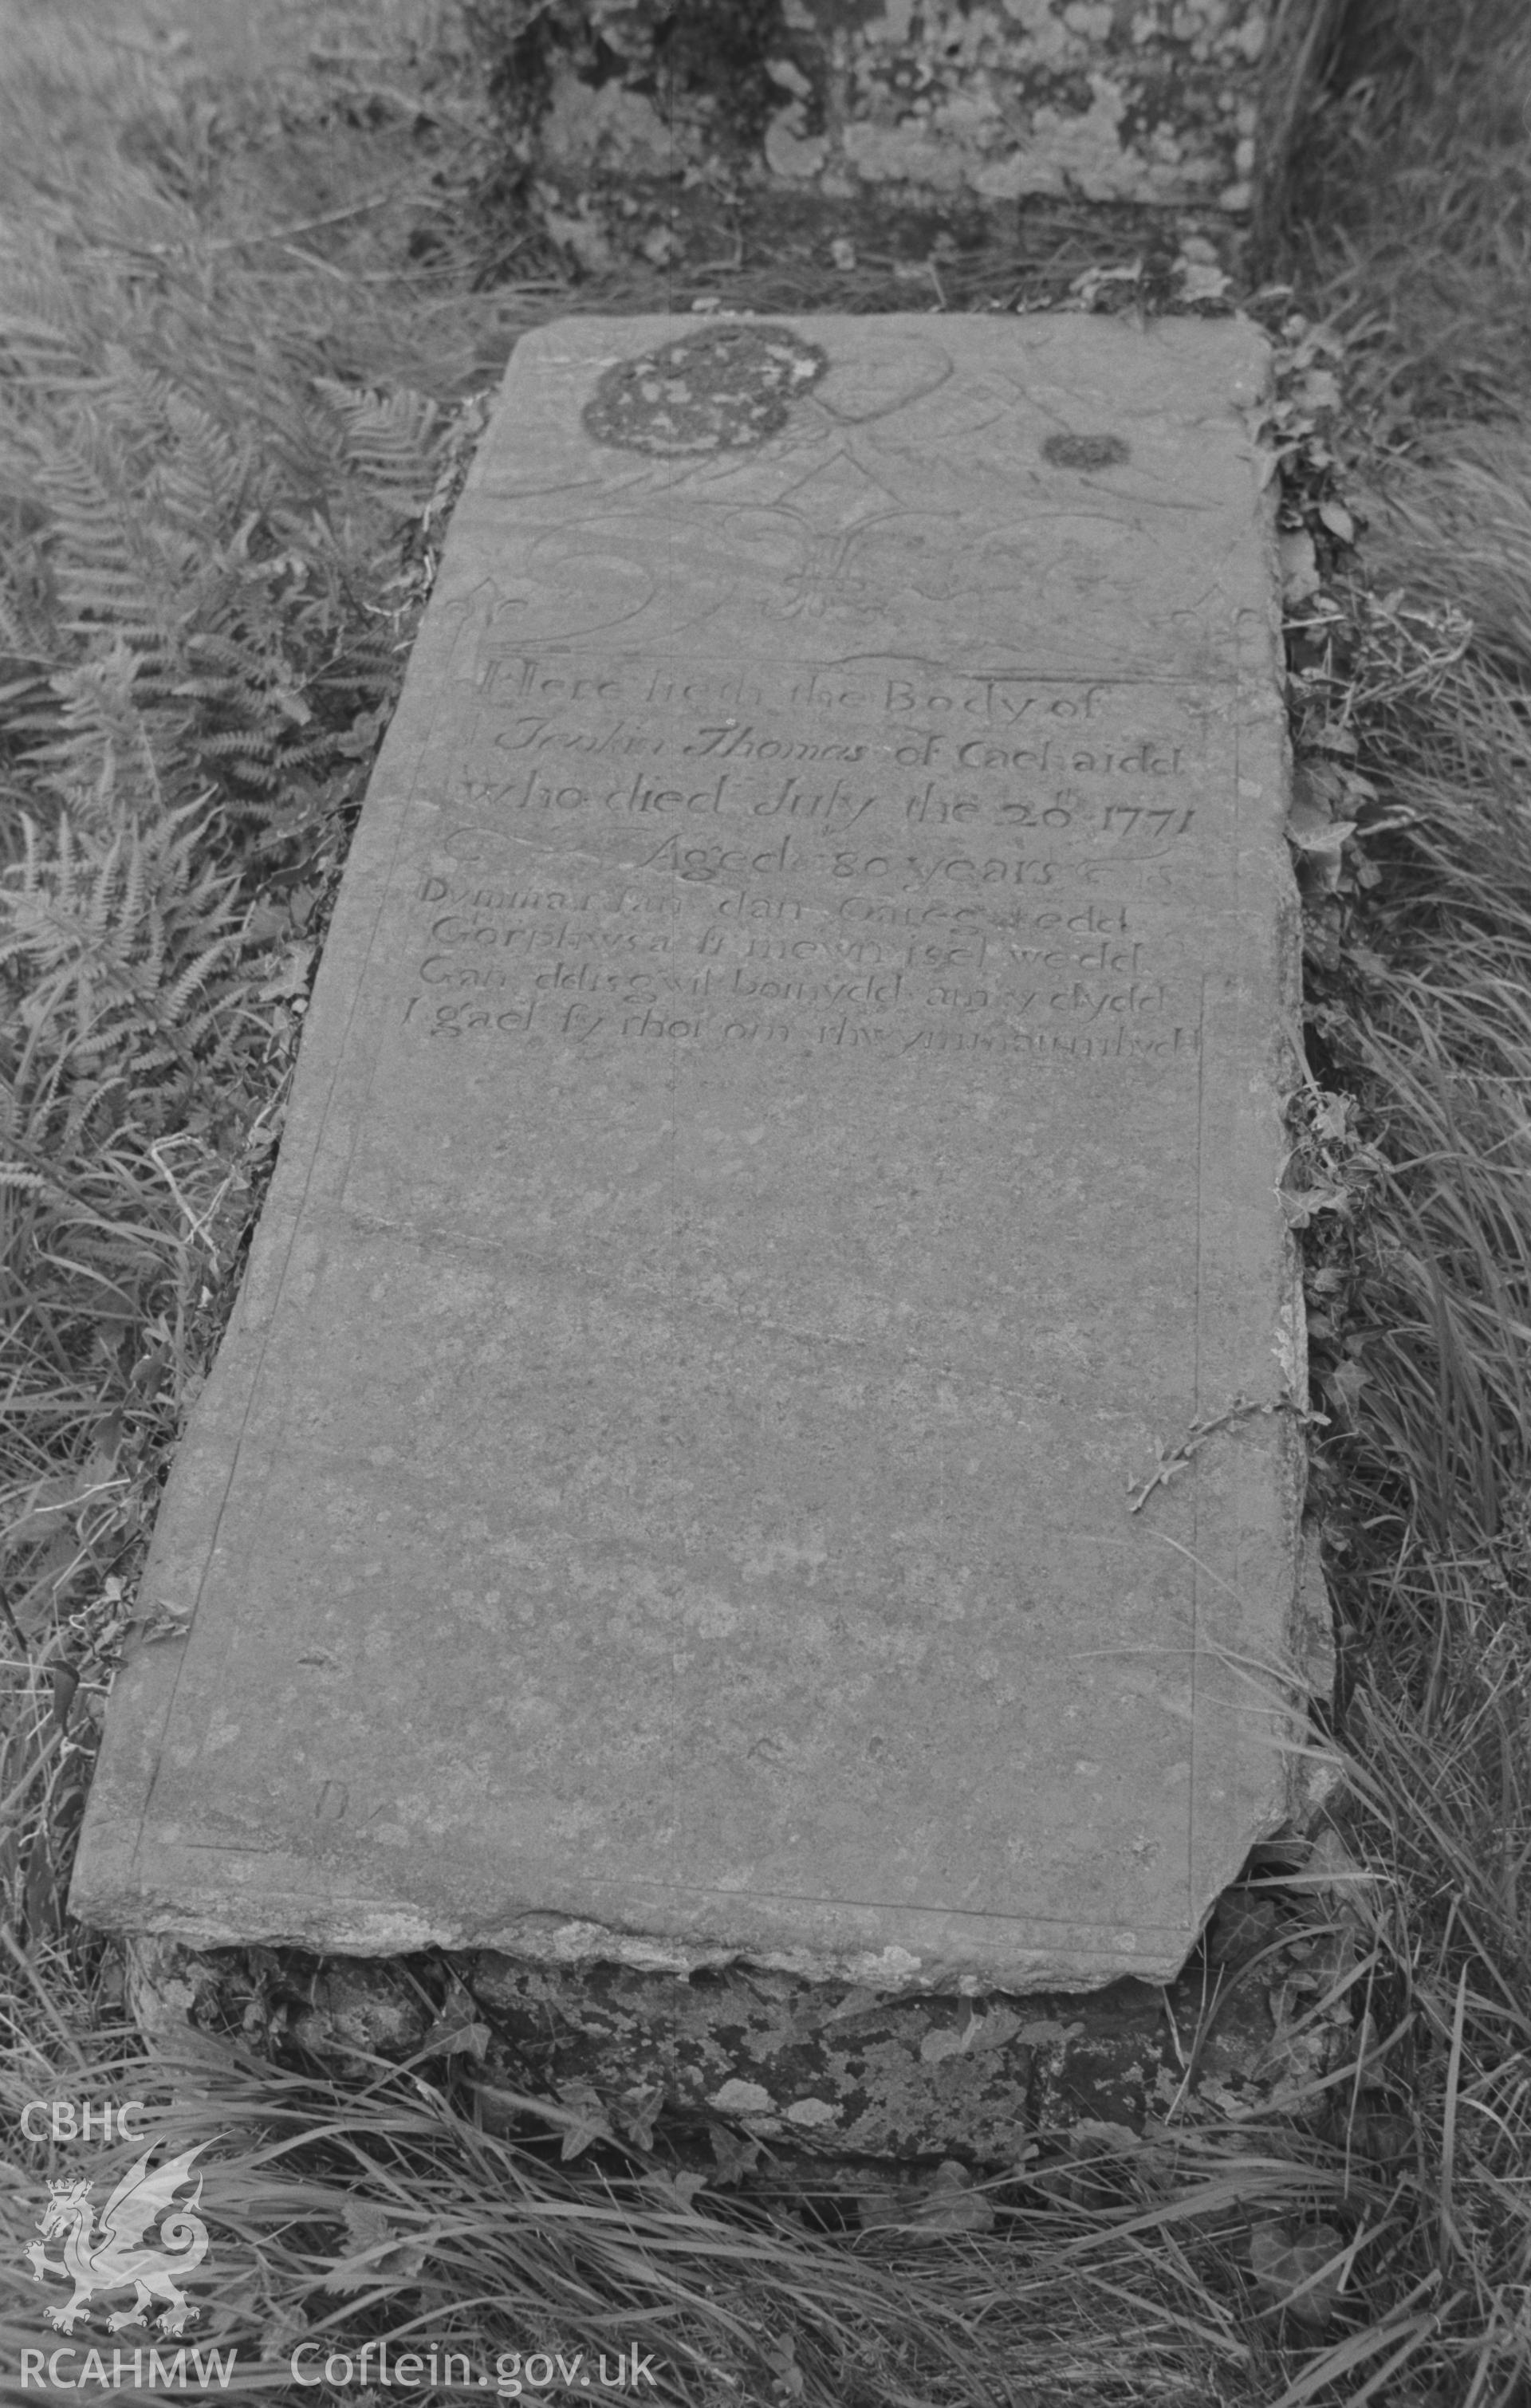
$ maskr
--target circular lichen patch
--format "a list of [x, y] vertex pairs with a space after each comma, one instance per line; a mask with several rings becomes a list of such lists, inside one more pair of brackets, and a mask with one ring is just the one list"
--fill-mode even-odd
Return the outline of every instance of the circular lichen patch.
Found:
[[1130, 459], [1130, 447], [1124, 439], [1113, 434], [1087, 435], [1054, 433], [1046, 438], [1041, 447], [1044, 457], [1052, 465], [1081, 470], [1097, 470], [1123, 464]]
[[811, 388], [829, 366], [826, 353], [783, 326], [727, 323], [684, 335], [634, 359], [617, 362], [604, 372], [581, 416], [586, 431], [597, 441], [663, 456], [705, 454], [756, 446], [784, 425], [792, 401]]

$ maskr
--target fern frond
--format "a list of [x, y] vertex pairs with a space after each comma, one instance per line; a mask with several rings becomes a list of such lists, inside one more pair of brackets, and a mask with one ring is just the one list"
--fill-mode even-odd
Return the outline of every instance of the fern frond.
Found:
[[266, 737], [255, 734], [229, 731], [222, 734], [207, 736], [198, 739], [198, 752], [209, 759], [245, 759], [252, 761], [267, 761], [272, 748]]
[[220, 938], [209, 945], [180, 974], [165, 994], [165, 1009], [172, 1025], [179, 1025], [183, 1021], [191, 997], [204, 985], [215, 968], [229, 961], [238, 950], [237, 937]]
[[400, 515], [418, 515], [434, 490], [442, 416], [436, 403], [405, 386], [386, 394], [318, 377], [314, 387], [335, 412], [344, 431], [344, 459]]

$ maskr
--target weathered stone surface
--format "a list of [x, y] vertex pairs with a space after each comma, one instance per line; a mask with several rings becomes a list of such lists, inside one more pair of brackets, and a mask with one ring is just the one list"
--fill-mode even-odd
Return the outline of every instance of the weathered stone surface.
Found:
[[[1300, 1326], [1279, 1185], [1283, 1039], [1295, 966], [1266, 514], [1242, 416], [1264, 375], [1261, 338], [1238, 322], [817, 317], [729, 346], [683, 321], [569, 321], [524, 339], [466, 494], [355, 842], [315, 996], [281, 1156], [236, 1317], [177, 1464], [145, 1582], [145, 1612], [193, 1627], [143, 1649], [118, 1684], [73, 1891], [86, 1919], [213, 1942], [279, 1938], [358, 1953], [440, 1944], [555, 1961], [685, 1967], [743, 1957], [871, 1988], [1062, 1989], [1172, 1973], [1252, 1842], [1281, 1821], [1298, 1604]], [[766, 377], [768, 408], [730, 396], [732, 375]]]
[[987, 2165], [1017, 2159], [1027, 2138], [1102, 2118], [1139, 2129], [1151, 2106], [1162, 2113], [1180, 2085], [1174, 2049], [1175, 2024], [1194, 2030], [1207, 1985], [1191, 1975], [1169, 1991], [1125, 1980], [1098, 1992], [1038, 1998], [895, 1996], [802, 1981], [754, 1966], [686, 1978], [600, 1965], [572, 1975], [486, 1954], [465, 1968], [466, 1985], [525, 2086], [565, 2100], [591, 2099], [619, 2136], [662, 2112], [723, 2119], [767, 2146], [863, 2157], [938, 2157], [951, 2148]]
[[1248, 208], [1254, 160], [1260, 61], [1269, 27], [1266, 0], [1149, 0], [1129, 9], [1080, 0], [808, 0], [788, 11], [787, 60], [767, 63], [780, 90], [763, 147], [772, 172], [797, 179], [969, 192], [987, 201], [1073, 193], [1088, 199], [1180, 203], [1208, 198], [1233, 211]]
[[919, 2157], [957, 2145], [987, 2161], [1016, 2155], [1028, 2124], [1028, 2091], [1036, 2052], [1080, 2031], [1051, 2013], [995, 2001], [980, 2007], [965, 1999], [905, 2000], [837, 1985], [808, 1985], [766, 1968], [732, 1969], [691, 1980], [606, 1966], [587, 1970], [576, 1987], [568, 1975], [486, 1954], [470, 1968], [467, 1984], [497, 2034], [510, 2042], [535, 2087], [567, 2097], [574, 2086], [588, 2086], [619, 2133], [652, 2105], [728, 2119], [749, 2136], [862, 2156]]
[[673, 198], [672, 248], [685, 249], [689, 194], [703, 184], [714, 216], [721, 178], [736, 208], [764, 185], [835, 203], [864, 195], [950, 205], [1006, 205], [1037, 195], [1243, 212], [1250, 206], [1271, 13], [1267, 0], [1138, 0], [1129, 7], [1080, 0], [499, 0], [474, 17], [513, 148], [532, 173], [545, 224], [592, 269], [622, 249], [635, 192]]

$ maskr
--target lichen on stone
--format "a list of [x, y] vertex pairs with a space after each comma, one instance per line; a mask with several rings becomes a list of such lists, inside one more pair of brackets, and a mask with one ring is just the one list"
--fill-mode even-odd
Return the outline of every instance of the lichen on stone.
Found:
[[1249, 205], [1261, 71], [1273, 0], [483, 0], [479, 21], [503, 27], [497, 91], [522, 156], [566, 187], [556, 205], [565, 216], [598, 185], [610, 233], [635, 209], [634, 190], [707, 178], [721, 193], [772, 187], [825, 200], [892, 191], [901, 200], [1007, 204], [1037, 195], [1170, 207], [1209, 201], [1233, 212]]
[[1150, 0], [1131, 17], [1099, 0], [891, 0], [849, 34], [839, 116], [841, 152], [867, 180], [919, 180], [943, 192], [964, 187], [993, 200], [1075, 191], [1095, 200], [1183, 201], [1248, 174], [1230, 140], [1224, 99], [1253, 106], [1252, 69], [1264, 45], [1265, 0], [1247, 6], [1218, 0]]
[[582, 415], [586, 431], [597, 441], [668, 458], [754, 447], [786, 423], [791, 403], [819, 380], [828, 366], [826, 353], [783, 326], [728, 322], [709, 326], [607, 368]]

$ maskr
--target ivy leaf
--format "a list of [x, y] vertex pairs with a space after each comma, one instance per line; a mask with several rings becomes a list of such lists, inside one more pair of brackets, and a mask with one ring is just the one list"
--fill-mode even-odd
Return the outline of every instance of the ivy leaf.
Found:
[[994, 2207], [986, 2195], [974, 2189], [970, 2173], [959, 2162], [947, 2160], [938, 2168], [926, 2196], [909, 2219], [923, 2229], [945, 2232], [985, 2232], [993, 2229], [995, 2220]]
[[615, 2111], [619, 2126], [635, 2146], [646, 2152], [653, 2150], [655, 2125], [665, 2100], [664, 2085], [656, 2083], [637, 2087], [626, 2096]]
[[1294, 802], [1285, 821], [1285, 833], [1289, 841], [1299, 850], [1307, 853], [1337, 855], [1341, 852], [1344, 842], [1355, 833], [1355, 820], [1331, 818], [1326, 810], [1309, 801], [1300, 798]]
[[1361, 1364], [1352, 1359], [1340, 1364], [1324, 1376], [1321, 1383], [1327, 1398], [1338, 1409], [1348, 1425], [1353, 1426], [1360, 1398], [1367, 1383], [1368, 1376]]
[[1256, 2286], [1268, 2300], [1305, 2324], [1321, 2329], [1331, 2323], [1347, 2272], [1345, 2241], [1336, 2228], [1324, 2222], [1301, 2229], [1285, 2222], [1276, 2221], [1254, 2227], [1250, 2235], [1250, 2260]]
[[1301, 603], [1319, 590], [1321, 582], [1312, 538], [1303, 529], [1282, 531], [1279, 538], [1279, 552], [1284, 601], [1290, 606]]
[[754, 2170], [762, 2156], [762, 2146], [758, 2140], [736, 2134], [729, 2127], [712, 2123], [708, 2128], [708, 2134], [714, 2156], [718, 2162], [717, 2185], [723, 2186], [735, 2184]]
[[287, 948], [274, 975], [258, 990], [259, 999], [265, 1001], [279, 1000], [307, 994], [309, 970], [316, 948], [310, 941], [292, 945]]
[[762, 2353], [774, 2375], [772, 2388], [774, 2396], [785, 2400], [801, 2399], [805, 2390], [805, 2378], [795, 2360], [794, 2344], [790, 2337], [783, 2336], [779, 2341], [763, 2343]]
[[1311, 1125], [1315, 1136], [1324, 1142], [1342, 1143], [1352, 1135], [1352, 1117], [1356, 1108], [1356, 1098], [1350, 1094], [1324, 1091], [1320, 1095], [1312, 1113]]
[[1182, 256], [1175, 261], [1173, 268], [1181, 280], [1181, 297], [1187, 304], [1208, 300], [1221, 300], [1228, 290], [1232, 280], [1213, 264]]
[[421, 2044], [422, 2052], [449, 2057], [466, 2054], [480, 2064], [484, 2061], [491, 2038], [490, 2029], [469, 2013], [445, 2014], [427, 2032]]
[[889, 2187], [865, 2193], [857, 2200], [858, 2218], [864, 2229], [895, 2229], [905, 2232], [984, 2232], [993, 2229], [995, 2214], [986, 2194], [974, 2188], [970, 2172], [956, 2160], [943, 2161], [928, 2183]]
[[1349, 1199], [1344, 1190], [1334, 1186], [1314, 1186], [1299, 1191], [1282, 1191], [1280, 1196], [1282, 1213], [1288, 1226], [1295, 1229], [1307, 1228], [1320, 1212], [1333, 1212], [1344, 1216], [1349, 1212]]
[[560, 2086], [559, 2094], [563, 2108], [570, 2113], [560, 2114], [557, 2119], [563, 2129], [560, 2155], [561, 2163], [575, 2159], [597, 2140], [614, 2138], [603, 2102], [592, 2086], [581, 2081]]
[[335, 2263], [324, 2282], [325, 2292], [338, 2297], [379, 2286], [398, 2287], [415, 2281], [423, 2267], [429, 2251], [428, 2240], [407, 2239], [396, 2230], [385, 2212], [368, 2200], [347, 2200], [340, 2211], [351, 2248]]

